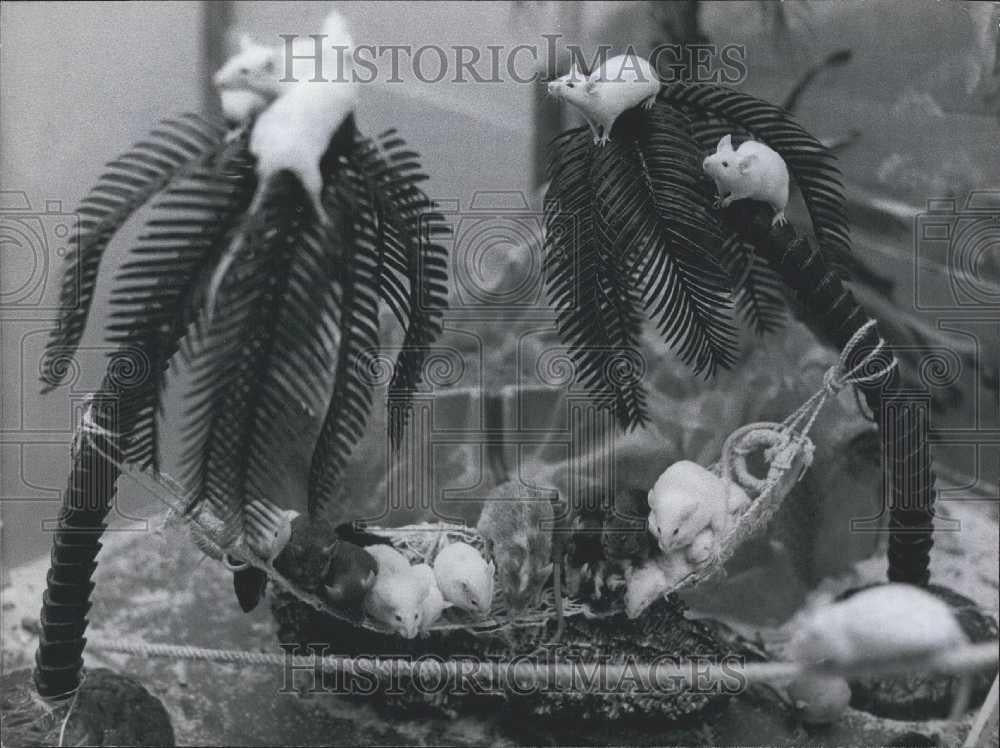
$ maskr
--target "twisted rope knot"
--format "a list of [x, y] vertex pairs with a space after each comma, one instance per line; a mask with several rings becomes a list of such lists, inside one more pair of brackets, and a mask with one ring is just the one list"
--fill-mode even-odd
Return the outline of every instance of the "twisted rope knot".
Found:
[[[798, 481], [813, 462], [815, 446], [809, 435], [825, 403], [848, 386], [873, 383], [888, 377], [898, 364], [894, 356], [888, 363], [884, 362], [885, 341], [880, 337], [874, 348], [855, 365], [850, 364], [858, 346], [875, 325], [875, 320], [869, 320], [857, 330], [845, 346], [837, 362], [824, 373], [821, 387], [781, 423], [763, 422], [747, 424], [732, 432], [724, 444], [718, 470], [725, 484], [727, 504], [733, 483], [757, 493], [757, 497], [739, 516], [720, 547], [720, 555], [711, 563], [719, 566], [746, 540], [767, 525], [792, 485]], [[746, 456], [755, 450], [761, 450], [768, 465], [768, 474], [763, 479], [754, 475], [748, 470]], [[698, 578], [706, 578], [715, 572], [709, 568]], [[794, 474], [789, 472], [797, 463], [798, 469]]]
[[[825, 373], [823, 379], [824, 391], [834, 396], [849, 385], [870, 384], [887, 378], [898, 365], [898, 361], [894, 355], [888, 364], [877, 366], [886, 346], [886, 341], [880, 336], [874, 348], [854, 366], [848, 370], [849, 362], [857, 347], [867, 334], [876, 324], [876, 320], [870, 319], [856, 331], [845, 346], [836, 364]], [[863, 373], [870, 368], [873, 368], [868, 374]]]
[[831, 396], [835, 396], [848, 385], [848, 380], [845, 374], [839, 366], [832, 366], [823, 374], [823, 389]]

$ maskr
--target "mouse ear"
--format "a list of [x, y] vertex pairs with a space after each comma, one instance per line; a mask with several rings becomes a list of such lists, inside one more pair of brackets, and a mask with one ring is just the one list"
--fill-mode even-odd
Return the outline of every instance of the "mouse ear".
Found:
[[596, 87], [597, 81], [590, 78], [585, 84], [584, 89], [588, 94], [592, 94], [596, 91]]
[[757, 159], [757, 154], [751, 154], [742, 158], [738, 163], [738, 169], [741, 174], [745, 174], [749, 169], [753, 161]]
[[721, 138], [717, 146], [716, 153], [721, 152], [725, 150], [732, 150], [732, 134], [727, 134]]

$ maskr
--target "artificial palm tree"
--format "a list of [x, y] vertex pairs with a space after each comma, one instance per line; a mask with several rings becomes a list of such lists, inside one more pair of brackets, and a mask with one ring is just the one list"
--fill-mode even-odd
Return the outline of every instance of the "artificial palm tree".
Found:
[[[762, 335], [780, 327], [786, 289], [797, 295], [804, 319], [818, 337], [840, 349], [869, 317], [843, 283], [856, 259], [852, 258], [843, 189], [833, 155], [781, 108], [726, 87], [682, 82], [664, 85], [652, 110], [629, 110], [618, 119], [608, 147], [593, 146], [586, 127], [567, 131], [553, 141], [547, 202], [546, 270], [549, 298], [557, 310], [560, 335], [575, 359], [579, 380], [616, 413], [619, 424], [627, 431], [647, 421], [639, 342], [646, 317], [655, 323], [665, 343], [699, 374], [710, 375], [735, 361], [735, 317], [740, 316]], [[929, 459], [926, 426], [898, 397], [902, 381], [895, 370], [885, 381], [862, 388], [872, 412], [883, 413], [882, 443], [891, 485], [889, 579], [926, 585], [934, 510], [934, 476]], [[812, 221], [816, 247], [787, 227], [771, 227], [771, 212], [759, 205], [735, 205], [721, 212], [713, 206], [714, 185], [702, 174], [701, 160], [724, 134], [762, 141], [783, 156]], [[866, 344], [874, 346], [879, 334], [873, 331]]]
[[[74, 692], [80, 682], [92, 573], [122, 462], [158, 472], [163, 394], [171, 364], [182, 363], [191, 375], [180, 462], [190, 511], [205, 503], [226, 522], [227, 538], [254, 530], [247, 506], [256, 499], [282, 500], [268, 493], [274, 467], [270, 452], [291, 429], [285, 414], [304, 407], [325, 414], [308, 469], [308, 510], [318, 514], [332, 495], [353, 446], [364, 432], [373, 400], [374, 379], [365, 375], [368, 358], [379, 351], [379, 305], [385, 303], [406, 331], [389, 388], [394, 440], [405, 426], [408, 398], [419, 384], [425, 348], [438, 335], [446, 298], [446, 256], [435, 240], [444, 224], [418, 185], [425, 179], [417, 156], [393, 130], [372, 139], [360, 136], [350, 116], [336, 133], [320, 165], [324, 178], [322, 203], [331, 221], [327, 224], [315, 217], [300, 182], [287, 172], [276, 175], [257, 211], [246, 213], [259, 186], [253, 157], [247, 149], [251, 123], [233, 130], [201, 116], [187, 115], [162, 122], [147, 139], [116, 159], [81, 204], [80, 242], [68, 259], [63, 292], [65, 312], [45, 351], [43, 382], [49, 390], [63, 382], [86, 325], [102, 258], [110, 241], [139, 207], [153, 201], [144, 231], [114, 281], [109, 339], [118, 347], [92, 409], [90, 433], [79, 436], [52, 550], [52, 564], [43, 603], [35, 676], [38, 693], [49, 698]], [[240, 248], [232, 265], [220, 264], [234, 245]]]

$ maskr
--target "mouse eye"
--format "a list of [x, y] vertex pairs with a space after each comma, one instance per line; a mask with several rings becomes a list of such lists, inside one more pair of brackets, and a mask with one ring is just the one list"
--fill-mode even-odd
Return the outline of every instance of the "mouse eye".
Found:
[[728, 163], [727, 161], [723, 161], [722, 164], [723, 167], [728, 167]]
[[677, 535], [679, 534], [679, 528], [676, 528], [673, 532], [672, 534], [676, 536]]
[[402, 616], [399, 614], [395, 614], [395, 618], [398, 622], [402, 622]]
[[569, 88], [574, 88], [575, 86], [575, 84], [571, 82], [567, 82], [566, 85]]
[[477, 599], [475, 595], [469, 595], [468, 600], [471, 605], [479, 607], [478, 606], [479, 604]]

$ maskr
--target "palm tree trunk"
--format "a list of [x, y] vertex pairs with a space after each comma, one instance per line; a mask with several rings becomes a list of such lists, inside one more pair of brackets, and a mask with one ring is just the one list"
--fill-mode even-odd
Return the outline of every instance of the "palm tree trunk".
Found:
[[119, 425], [116, 421], [114, 389], [107, 377], [91, 409], [93, 422], [102, 430], [98, 433], [77, 433], [73, 451], [73, 462], [53, 541], [50, 564], [40, 617], [41, 630], [34, 674], [35, 686], [42, 697], [53, 698], [70, 695], [80, 685], [91, 592], [94, 586], [91, 577], [97, 565], [96, 556], [101, 547], [100, 539], [106, 526], [104, 521], [112, 505], [120, 472], [115, 434]]
[[[927, 434], [926, 409], [914, 407], [913, 397], [906, 397], [907, 386], [896, 368], [881, 383], [858, 385], [869, 407], [879, 418], [884, 469], [889, 480], [889, 525], [888, 576], [890, 581], [926, 585], [929, 580], [929, 556], [933, 541], [934, 505], [936, 494]], [[743, 201], [726, 210], [725, 217], [745, 234], [798, 298], [805, 312], [804, 321], [818, 338], [840, 350], [870, 317], [809, 240], [797, 235], [790, 224], [780, 227], [771, 227], [771, 210]], [[880, 338], [875, 326], [858, 348], [871, 350]], [[879, 364], [887, 365], [891, 359], [890, 351]]]

